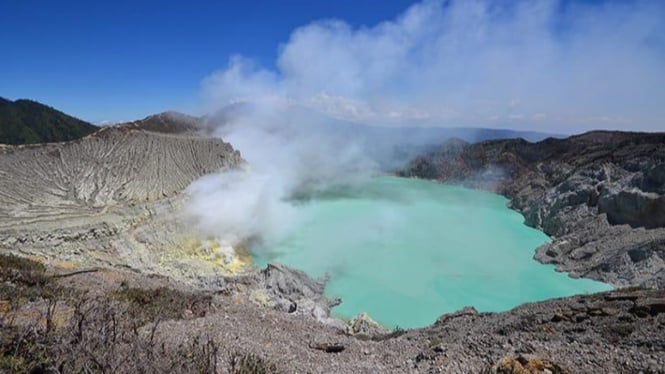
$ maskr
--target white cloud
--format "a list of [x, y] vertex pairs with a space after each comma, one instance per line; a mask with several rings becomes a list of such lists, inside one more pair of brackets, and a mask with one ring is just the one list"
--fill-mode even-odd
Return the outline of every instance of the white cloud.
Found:
[[[318, 21], [296, 29], [280, 50], [276, 72], [263, 69], [243, 57], [234, 57], [227, 68], [208, 77], [204, 82], [205, 96], [213, 108], [241, 99], [257, 100], [266, 99], [305, 106], [339, 118], [379, 124], [409, 124], [420, 121], [443, 126], [482, 126], [488, 117], [495, 117], [506, 126], [555, 131], [583, 130], [587, 127], [599, 126], [625, 128], [628, 122], [640, 129], [662, 130], [665, 112], [665, 7], [661, 2], [610, 2], [599, 4], [564, 4], [557, 0], [501, 2], [485, 0], [426, 0], [411, 7], [398, 17], [370, 27], [354, 28], [339, 20]], [[623, 118], [631, 121], [603, 121], [596, 124], [586, 121], [594, 117]], [[546, 117], [514, 114], [518, 106], [520, 113], [552, 113]], [[570, 122], [556, 123], [556, 118], [565, 118]]]

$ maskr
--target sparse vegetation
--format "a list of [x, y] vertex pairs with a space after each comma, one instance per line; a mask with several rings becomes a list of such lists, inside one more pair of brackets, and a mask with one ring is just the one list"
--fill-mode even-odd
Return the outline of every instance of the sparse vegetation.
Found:
[[429, 343], [428, 346], [430, 349], [441, 346], [443, 344], [443, 340], [439, 337], [438, 336], [434, 336], [429, 339]]
[[188, 314], [194, 317], [200, 317], [205, 316], [212, 306], [212, 297], [208, 294], [202, 292], [196, 293], [190, 293], [164, 287], [155, 289], [150, 289], [126, 287], [122, 287], [114, 294], [115, 298], [128, 304], [128, 311], [131, 316], [141, 324], [156, 320], [175, 319], [182, 318], [184, 314]]
[[484, 370], [483, 374], [534, 374], [541, 373], [564, 374], [570, 373], [558, 364], [535, 357], [528, 357], [519, 355], [515, 357], [510, 356], [502, 358], [501, 360], [490, 368]]
[[399, 337], [400, 336], [404, 335], [407, 331], [399, 326], [395, 326], [395, 327], [391, 332], [384, 334], [372, 336], [371, 340], [376, 341], [382, 341]]
[[253, 353], [244, 353], [236, 351], [229, 354], [228, 361], [228, 366], [229, 364], [231, 374], [265, 374], [278, 373], [277, 367], [272, 363], [267, 361]]
[[[193, 316], [203, 316], [213, 304], [209, 294], [193, 292], [189, 293], [167, 288], [147, 289], [124, 287], [108, 295], [86, 296], [63, 290], [41, 263], [15, 256], [0, 255], [0, 296], [1, 306], [12, 300], [11, 306], [3, 308], [0, 317], [0, 373], [7, 373], [155, 373], [220, 373], [227, 369], [231, 374], [276, 373], [277, 367], [254, 352], [242, 352], [226, 347], [210, 338], [198, 335], [192, 336], [175, 346], [158, 333], [162, 320], [183, 318], [183, 311], [190, 311]], [[66, 318], [56, 318], [56, 309], [68, 311]], [[222, 361], [225, 354], [229, 360]]]
[[18, 306], [28, 301], [33, 301], [39, 298], [47, 299], [52, 297], [61, 290], [51, 282], [51, 278], [46, 275], [46, 269], [44, 265], [36, 261], [12, 255], [0, 255], [0, 311], [7, 311], [16, 309]]

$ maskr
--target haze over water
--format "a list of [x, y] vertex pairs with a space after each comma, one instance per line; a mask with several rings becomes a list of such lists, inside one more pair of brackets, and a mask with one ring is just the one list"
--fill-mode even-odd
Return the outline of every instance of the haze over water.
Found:
[[268, 254], [258, 259], [259, 264], [273, 260], [303, 270], [312, 276], [331, 275], [325, 291], [328, 297], [342, 297], [343, 303], [334, 309], [334, 315], [347, 318], [363, 311], [387, 327], [420, 327], [433, 323], [439, 315], [471, 305], [481, 311], [503, 311], [525, 302], [612, 289], [609, 285], [586, 279], [573, 279], [533, 260], [534, 249], [548, 241], [548, 236], [524, 225], [522, 216], [506, 207], [507, 200], [499, 195], [425, 181], [380, 176], [365, 185], [339, 190], [294, 203], [304, 218], [304, 223], [289, 237], [273, 248], [263, 248]]

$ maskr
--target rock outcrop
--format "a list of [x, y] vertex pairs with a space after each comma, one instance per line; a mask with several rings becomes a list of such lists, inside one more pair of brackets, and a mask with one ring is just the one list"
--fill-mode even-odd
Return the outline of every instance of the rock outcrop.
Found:
[[665, 288], [665, 133], [633, 133], [596, 131], [564, 139], [548, 139], [534, 144], [520, 139], [499, 140], [470, 144], [460, 141], [451, 141], [442, 145], [437, 151], [416, 158], [400, 174], [404, 176], [419, 177], [484, 189], [503, 194], [511, 199], [510, 206], [523, 214], [527, 225], [541, 229], [553, 239], [551, 243], [537, 249], [535, 258], [544, 263], [556, 264], [558, 270], [567, 272], [575, 277], [588, 277], [618, 286], [641, 285]]
[[510, 311], [501, 313], [455, 313], [442, 316], [435, 325], [406, 334], [428, 339], [426, 347], [413, 361], [415, 367], [423, 372], [452, 372], [517, 373], [561, 373], [620, 372], [633, 373], [662, 373], [665, 365], [665, 290], [626, 289], [622, 290], [524, 304]]
[[246, 274], [226, 278], [225, 281], [230, 285], [226, 287], [240, 286], [247, 287], [241, 293], [249, 294], [252, 301], [266, 307], [296, 315], [303, 315], [312, 317], [320, 322], [343, 329], [346, 327], [340, 320], [330, 318], [331, 308], [342, 302], [338, 299], [329, 300], [323, 295], [327, 279], [314, 280], [302, 271], [289, 268], [279, 263], [269, 263], [265, 269], [256, 269]]

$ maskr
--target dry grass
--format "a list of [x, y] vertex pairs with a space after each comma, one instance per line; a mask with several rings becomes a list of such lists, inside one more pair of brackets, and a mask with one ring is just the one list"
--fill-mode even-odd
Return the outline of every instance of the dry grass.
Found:
[[[221, 373], [277, 373], [277, 367], [254, 352], [239, 352], [204, 336], [190, 336], [175, 346], [157, 338], [156, 332], [163, 320], [205, 315], [213, 307], [211, 295], [203, 293], [189, 293], [167, 288], [147, 289], [123, 287], [104, 296], [89, 297], [60, 288], [40, 263], [19, 257], [0, 255], [0, 300], [12, 300], [0, 317], [0, 373], [138, 373]], [[58, 307], [70, 310], [66, 319], [55, 318]], [[23, 318], [14, 318], [19, 313]]]
[[113, 294], [113, 298], [128, 304], [128, 313], [140, 324], [144, 324], [155, 320], [176, 319], [180, 319], [186, 316], [191, 317], [204, 317], [213, 307], [212, 298], [209, 294], [202, 292], [190, 293], [164, 287], [154, 289], [150, 289], [126, 287], [122, 287]]

